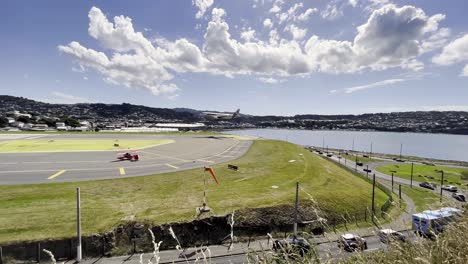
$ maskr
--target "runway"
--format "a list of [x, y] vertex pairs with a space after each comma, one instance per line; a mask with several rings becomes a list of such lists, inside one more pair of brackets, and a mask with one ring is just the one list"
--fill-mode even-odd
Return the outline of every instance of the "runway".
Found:
[[[105, 179], [115, 179], [125, 177], [141, 176], [169, 172], [184, 170], [226, 162], [242, 156], [249, 148], [252, 142], [248, 140], [240, 140], [233, 137], [215, 137], [192, 135], [176, 135], [172, 136], [164, 135], [118, 134], [113, 135], [105, 134], [86, 134], [80, 135], [72, 134], [40, 135], [40, 139], [54, 140], [67, 139], [78, 139], [82, 140], [91, 139], [169, 139], [176, 141], [172, 143], [138, 150], [140, 160], [136, 162], [126, 161], [116, 161], [116, 151], [90, 151], [68, 152], [16, 153], [0, 153], [0, 185], [11, 185], [79, 181]], [[17, 139], [17, 137], [0, 138], [0, 140], [8, 140]], [[31, 139], [39, 138], [33, 135], [26, 135]]]

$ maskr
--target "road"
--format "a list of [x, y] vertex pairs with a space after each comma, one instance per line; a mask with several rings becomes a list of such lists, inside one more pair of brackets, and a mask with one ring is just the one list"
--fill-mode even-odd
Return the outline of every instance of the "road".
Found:
[[[209, 250], [204, 249], [204, 255], [199, 248], [188, 248], [183, 251], [175, 250], [167, 250], [159, 252], [160, 263], [195, 263], [196, 259], [200, 259], [199, 263], [203, 263], [204, 256], [210, 263], [256, 263], [256, 258], [272, 258], [275, 253], [272, 249], [272, 240], [263, 239], [248, 243], [235, 243], [230, 251], [227, 245], [215, 245], [207, 247]], [[324, 261], [329, 260], [338, 260], [350, 257], [353, 253], [344, 250], [338, 247], [336, 240], [338, 236], [334, 234], [328, 237], [324, 237], [320, 236], [312, 239], [311, 242], [315, 244], [320, 259]], [[97, 259], [93, 258], [84, 259], [81, 263], [86, 264], [132, 264], [140, 263], [140, 256], [144, 262], [141, 263], [146, 263], [150, 260], [155, 263], [154, 255], [151, 253], [146, 253], [142, 255], [140, 254], [107, 258], [101, 258]], [[367, 240], [368, 248], [364, 253], [387, 248], [386, 244], [382, 243], [376, 235], [370, 235], [368, 236], [362, 236]], [[409, 240], [420, 239], [414, 236], [412, 231], [401, 231]], [[64, 263], [73, 263], [75, 260], [70, 260]]]
[[[186, 135], [169, 136], [165, 135], [145, 135], [137, 134], [133, 135], [123, 134], [110, 135], [106, 134], [94, 134], [72, 135], [65, 134], [61, 135], [48, 135], [44, 138], [48, 140], [75, 139], [83, 140], [90, 139], [170, 139], [176, 142], [138, 150], [140, 160], [136, 162], [116, 160], [116, 151], [43, 152], [39, 153], [0, 153], [0, 185], [9, 185], [77, 181], [107, 179], [148, 175], [184, 170], [226, 162], [242, 156], [249, 148], [252, 142], [248, 140], [240, 140], [233, 137], [218, 137]], [[33, 137], [31, 134], [26, 136]]]

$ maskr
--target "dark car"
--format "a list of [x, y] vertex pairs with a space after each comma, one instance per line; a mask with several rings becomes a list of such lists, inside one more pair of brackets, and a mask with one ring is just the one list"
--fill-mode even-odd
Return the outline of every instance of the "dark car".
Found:
[[466, 202], [466, 198], [464, 194], [456, 192], [452, 194], [452, 197], [461, 202]]
[[423, 182], [419, 184], [419, 186], [425, 188], [433, 190], [435, 190], [434, 186], [430, 183], [428, 182]]
[[342, 234], [338, 240], [338, 247], [342, 248], [347, 251], [351, 251], [365, 250], [368, 248], [367, 243], [365, 239], [357, 235], [349, 234]]
[[296, 254], [300, 255], [302, 257], [307, 253], [309, 252], [311, 248], [310, 245], [305, 239], [301, 238], [291, 238], [287, 239], [275, 240], [273, 244], [273, 250], [278, 253], [282, 253], [290, 257], [295, 255]]
[[387, 244], [393, 241], [400, 241], [405, 242], [407, 237], [400, 232], [390, 229], [380, 229], [378, 233], [379, 238], [382, 243], [386, 243]]

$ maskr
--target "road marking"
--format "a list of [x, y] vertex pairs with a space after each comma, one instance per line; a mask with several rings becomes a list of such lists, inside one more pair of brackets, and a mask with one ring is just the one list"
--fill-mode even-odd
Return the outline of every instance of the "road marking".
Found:
[[199, 159], [195, 160], [198, 161], [210, 163], [214, 163], [214, 161]]
[[119, 168], [120, 174], [121, 175], [125, 175], [126, 173], [125, 174], [125, 169], [123, 168]]
[[62, 170], [54, 174], [47, 178], [50, 180], [55, 178], [59, 176], [65, 172], [66, 172], [66, 170]]
[[189, 160], [184, 159], [176, 157], [169, 156], [165, 155], [163, 155], [151, 152], [145, 151], [140, 151], [140, 152], [148, 154], [155, 156], [160, 157], [171, 159], [173, 159], [185, 162], [189, 162]]
[[169, 164], [165, 164], [166, 166], [176, 169], [180, 168], [179, 167]]

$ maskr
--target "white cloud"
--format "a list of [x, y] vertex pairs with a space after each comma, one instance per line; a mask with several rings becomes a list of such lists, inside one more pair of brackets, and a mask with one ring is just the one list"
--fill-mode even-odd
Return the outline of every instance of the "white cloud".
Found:
[[356, 7], [356, 6], [358, 2], [358, 0], [348, 0], [348, 2], [352, 7]]
[[87, 76], [83, 76], [83, 79], [87, 81], [89, 78]]
[[432, 59], [433, 62], [440, 65], [450, 65], [459, 62], [468, 60], [468, 34], [456, 39], [443, 48], [441, 54], [434, 56]]
[[357, 86], [346, 88], [344, 89], [345, 93], [351, 93], [368, 89], [385, 86], [402, 82], [407, 81], [404, 79], [389, 79], [387, 80], [381, 81], [365, 85]]
[[198, 19], [202, 18], [207, 10], [213, 5], [214, 1], [215, 0], [192, 0], [192, 4], [196, 6], [198, 8], [198, 12], [196, 14], [196, 18]]
[[274, 23], [270, 20], [272, 19], [266, 18], [268, 19], [265, 19], [263, 23], [264, 27], [268, 28], [272, 28], [273, 24]]
[[343, 12], [341, 8], [337, 5], [336, 1], [332, 1], [334, 2], [327, 4], [327, 5], [326, 9], [321, 12], [322, 19], [323, 18], [329, 20], [334, 20], [342, 16], [343, 16]]
[[240, 36], [241, 36], [242, 39], [246, 42], [252, 42], [250, 41], [255, 40], [255, 30], [253, 30], [253, 29], [249, 27], [248, 30], [241, 32]]
[[310, 8], [308, 9], [303, 13], [301, 14], [297, 17], [298, 22], [299, 21], [300, 21], [304, 22], [308, 20], [311, 14], [318, 12], [318, 9], [316, 8]]
[[294, 40], [300, 40], [304, 38], [307, 32], [307, 29], [303, 29], [299, 28], [293, 24], [291, 24], [285, 28], [284, 31], [289, 31], [291, 34]]
[[334, 94], [338, 92], [338, 90], [334, 89], [332, 90], [330, 90], [329, 93]]
[[[276, 29], [270, 30], [268, 41], [257, 40], [253, 29], [249, 28], [241, 34], [242, 42], [233, 38], [230, 33], [228, 24], [225, 20], [226, 12], [220, 8], [213, 8], [203, 39], [203, 43], [199, 46], [184, 38], [172, 41], [161, 37], [150, 41], [140, 32], [135, 31], [131, 18], [116, 15], [112, 24], [98, 8], [93, 7], [89, 12], [89, 35], [96, 39], [106, 53], [85, 47], [75, 41], [57, 47], [60, 51], [73, 57], [79, 65], [80, 72], [90, 69], [102, 75], [107, 82], [132, 88], [142, 88], [156, 95], [161, 94], [174, 97], [179, 90], [173, 80], [173, 74], [188, 72], [207, 73], [232, 77], [236, 75], [256, 75], [264, 77], [284, 77], [296, 75], [309, 75], [315, 72], [336, 73], [346, 73], [361, 72], [367, 70], [378, 71], [390, 68], [421, 69], [424, 65], [416, 59], [424, 53], [430, 42], [438, 39], [437, 35], [446, 36], [438, 26], [444, 15], [427, 16], [421, 9], [410, 6], [399, 7], [388, 5], [372, 12], [367, 22], [357, 28], [357, 34], [353, 41], [339, 41], [331, 39], [322, 39], [314, 35], [302, 42], [306, 34], [306, 29], [302, 29], [291, 23], [284, 29], [292, 34], [292, 39], [282, 38]], [[294, 17], [300, 5], [291, 11]], [[281, 6], [281, 0], [274, 3]]]
[[461, 76], [463, 76], [468, 77], [468, 64], [466, 64], [461, 74]]
[[265, 83], [272, 84], [276, 84], [285, 82], [285, 80], [283, 79], [278, 79], [270, 77], [259, 77], [258, 80]]
[[273, 4], [273, 7], [268, 11], [271, 13], [276, 13], [280, 12], [283, 4], [284, 4], [284, 0], [275, 0]]

